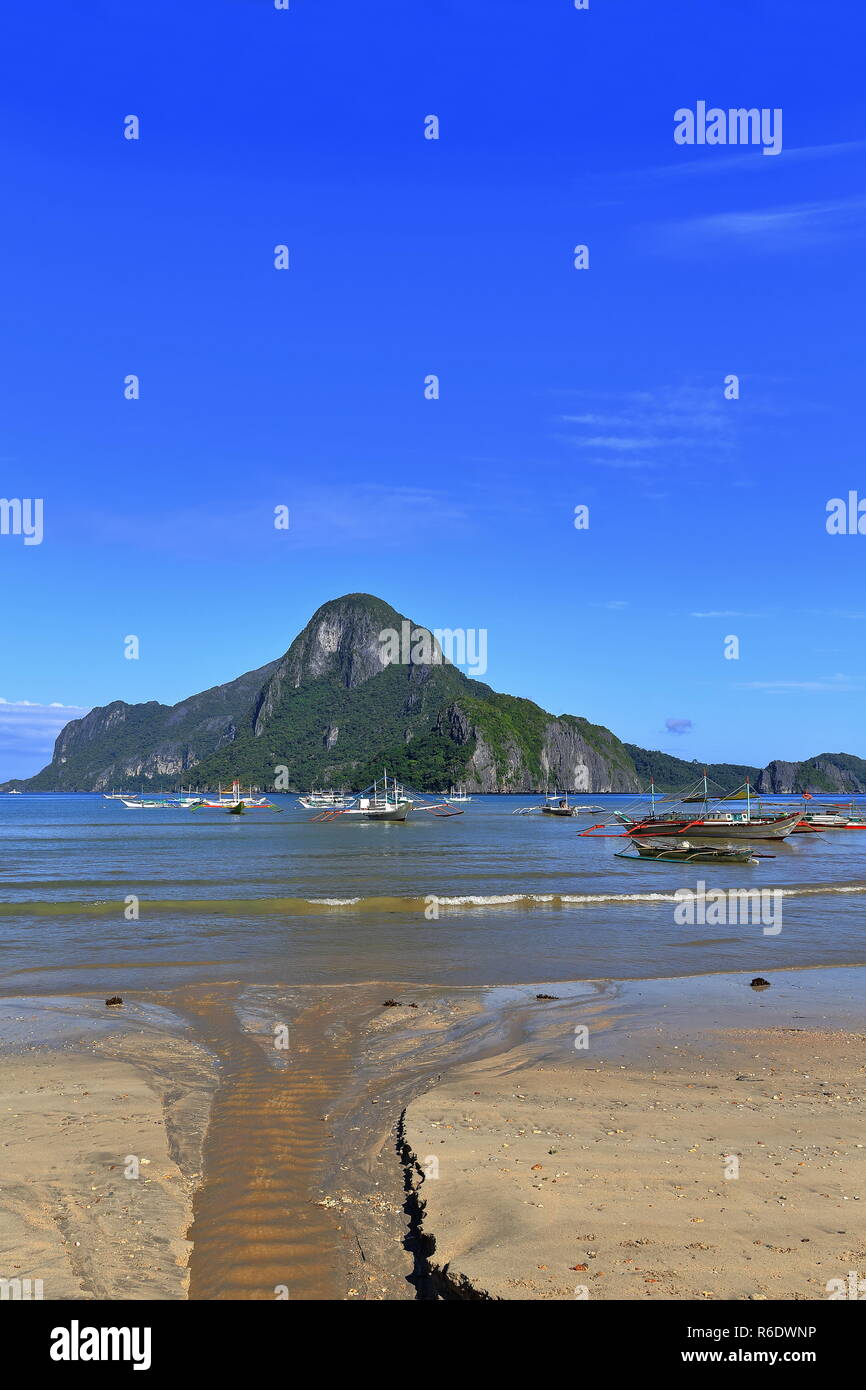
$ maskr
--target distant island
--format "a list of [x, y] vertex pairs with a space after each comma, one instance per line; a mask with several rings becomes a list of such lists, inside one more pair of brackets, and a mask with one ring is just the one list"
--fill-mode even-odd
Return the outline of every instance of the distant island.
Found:
[[[239, 777], [243, 784], [299, 790], [319, 785], [358, 789], [370, 784], [386, 765], [390, 774], [418, 790], [439, 790], [459, 783], [474, 793], [568, 791], [595, 793], [644, 791], [653, 777], [658, 791], [681, 790], [697, 782], [705, 765], [621, 742], [610, 730], [573, 714], [552, 715], [527, 699], [498, 693], [445, 660], [432, 632], [413, 624], [429, 641], [419, 643], [424, 659], [389, 661], [379, 635], [386, 629], [400, 630], [406, 619], [380, 598], [353, 593], [322, 604], [282, 658], [173, 705], [115, 701], [67, 724], [56, 740], [52, 762], [32, 778], [4, 782], [2, 791], [99, 791], [145, 784], [150, 790], [168, 790], [183, 782], [212, 787]], [[853, 755], [824, 753], [800, 763], [774, 761], [764, 768], [728, 763], [706, 765], [715, 786], [730, 792], [749, 778], [758, 792], [776, 794], [805, 791], [852, 794], [866, 791], [866, 761]]]

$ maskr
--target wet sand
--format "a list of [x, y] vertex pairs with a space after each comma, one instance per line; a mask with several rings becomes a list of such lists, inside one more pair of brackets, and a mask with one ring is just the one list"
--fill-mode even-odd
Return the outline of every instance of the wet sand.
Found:
[[[0, 1275], [43, 1279], [45, 1298], [349, 1299], [482, 1298], [822, 1298], [827, 1280], [866, 1266], [859, 1194], [863, 1191], [864, 970], [778, 972], [760, 997], [738, 976], [638, 982], [441, 990], [396, 984], [292, 988], [218, 985], [129, 1000], [115, 1013], [93, 997], [2, 1001], [0, 1071], [4, 1124], [0, 1160]], [[138, 1180], [122, 1176], [129, 1154], [143, 1160]], [[589, 1029], [587, 1047], [575, 1049], [576, 1027]]]
[[190, 1246], [186, 1236], [192, 1213], [192, 1196], [201, 1176], [201, 1141], [217, 1079], [212, 1060], [199, 1046], [170, 1035], [120, 1033], [94, 1040], [82, 1050], [37, 1049], [3, 1057], [0, 1067], [0, 1272], [4, 1278], [41, 1279], [44, 1299], [180, 1299], [186, 1295]]

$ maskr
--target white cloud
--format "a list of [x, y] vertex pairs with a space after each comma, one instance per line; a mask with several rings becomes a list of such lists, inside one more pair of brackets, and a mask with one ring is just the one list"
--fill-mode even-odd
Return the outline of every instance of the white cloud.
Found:
[[82, 717], [89, 712], [89, 708], [52, 702], [45, 704], [24, 700], [11, 701], [0, 697], [0, 780], [16, 777], [32, 776], [50, 761], [55, 740], [61, 729], [73, 719]]
[[866, 199], [858, 197], [850, 199], [796, 204], [772, 208], [725, 212], [660, 224], [646, 241], [654, 251], [678, 254], [687, 249], [716, 251], [721, 245], [767, 251], [798, 251], [803, 245], [821, 243], [861, 229], [866, 213]]

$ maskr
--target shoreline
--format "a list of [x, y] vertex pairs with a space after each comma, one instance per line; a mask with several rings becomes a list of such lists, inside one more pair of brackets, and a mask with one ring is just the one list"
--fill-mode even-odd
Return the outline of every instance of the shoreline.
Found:
[[[551, 1217], [534, 1236], [523, 1220], [538, 1194], [508, 1185], [525, 1179], [522, 1169], [501, 1177], [498, 1196], [477, 1176], [498, 1169], [510, 1077], [518, 1073], [549, 1129], [568, 1133], [562, 1104], [589, 1123], [651, 1083], [646, 1059], [666, 1059], [667, 1081], [684, 1106], [700, 1072], [715, 1071], [717, 1087], [728, 1085], [725, 1069], [748, 1033], [790, 1073], [805, 1039], [813, 1039], [829, 1067], [837, 1050], [848, 1095], [863, 1079], [851, 1051], [864, 1019], [866, 975], [860, 965], [769, 969], [770, 990], [752, 991], [745, 971], [635, 979], [444, 987], [392, 982], [305, 986], [193, 985], [163, 992], [133, 990], [116, 1012], [92, 994], [0, 997], [4, 1110], [16, 1117], [5, 1138], [0, 1186], [0, 1245], [5, 1277], [43, 1278], [46, 1297], [273, 1298], [278, 1285], [292, 1298], [575, 1298], [564, 1276], [525, 1267], [524, 1239], [508, 1249], [512, 1229], [545, 1246], [534, 1265], [562, 1264]], [[606, 1286], [591, 1278], [594, 1296], [744, 1297], [708, 1277], [691, 1293], [672, 1293], [669, 1275], [639, 1288], [607, 1255]], [[556, 1179], [556, 1201], [573, 1203], [556, 1225], [597, 1234], [572, 1178]], [[159, 1180], [120, 1184], [118, 1166], [145, 1144]], [[773, 1143], [807, 1117], [782, 1108], [765, 1122]], [[428, 1181], [423, 1161], [446, 1153], [460, 1182]], [[489, 1208], [493, 1235], [463, 1246], [454, 1231], [476, 1229]], [[769, 1246], [748, 1262], [772, 1287]], [[634, 1150], [608, 1158], [611, 1173], [633, 1169]], [[581, 1057], [575, 1051], [575, 1029], [588, 1026], [590, 1043]], [[641, 1112], [631, 1141], [648, 1142], [648, 1115]], [[35, 1171], [27, 1188], [10, 1184], [9, 1171]], [[753, 1296], [815, 1297], [804, 1274], [801, 1291]], [[120, 1239], [126, 1241], [125, 1261], [107, 1258]], [[287, 1029], [287, 1050], [275, 1048], [275, 1029]], [[478, 1113], [469, 1127], [462, 1120], [467, 1098]], [[647, 1169], [647, 1186], [663, 1184], [664, 1173]], [[86, 1140], [74, 1122], [87, 1105]], [[578, 1154], [555, 1162], [573, 1174]]]

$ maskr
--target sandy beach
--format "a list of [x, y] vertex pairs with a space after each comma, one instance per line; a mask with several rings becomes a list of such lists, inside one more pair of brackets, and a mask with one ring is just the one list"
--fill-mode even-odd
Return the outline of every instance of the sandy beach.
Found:
[[[781, 972], [760, 996], [740, 977], [443, 991], [396, 984], [307, 989], [206, 990], [162, 1000], [165, 1008], [128, 1000], [106, 1026], [93, 999], [4, 1001], [0, 1238], [4, 1278], [42, 1278], [45, 1298], [558, 1299], [822, 1300], [829, 1280], [866, 1264], [860, 1203], [864, 1182], [864, 1035], [857, 1027], [863, 971]], [[289, 1048], [274, 1048], [275, 1021], [289, 1020]], [[131, 1156], [139, 1158], [138, 1178], [124, 1176]]]
[[430, 1264], [437, 1285], [443, 1279], [466, 1296], [506, 1299], [825, 1299], [827, 1280], [865, 1265], [866, 1233], [859, 1205], [866, 1177], [863, 1119], [865, 1034], [778, 1030], [737, 1030], [702, 1040], [659, 1045], [651, 1067], [584, 1063], [527, 1066], [521, 1054], [473, 1066], [408, 1106], [405, 1127], [425, 1229], [436, 1240]]
[[217, 1077], [213, 1063], [203, 1049], [183, 1039], [154, 1032], [119, 1032], [95, 1039], [77, 1049], [36, 1047], [3, 1057], [0, 1067], [0, 1109], [3, 1117], [0, 1165], [0, 1268], [5, 1278], [41, 1279], [44, 1299], [121, 1299], [184, 1298], [187, 1286], [192, 1195], [201, 1179], [201, 1145]]

